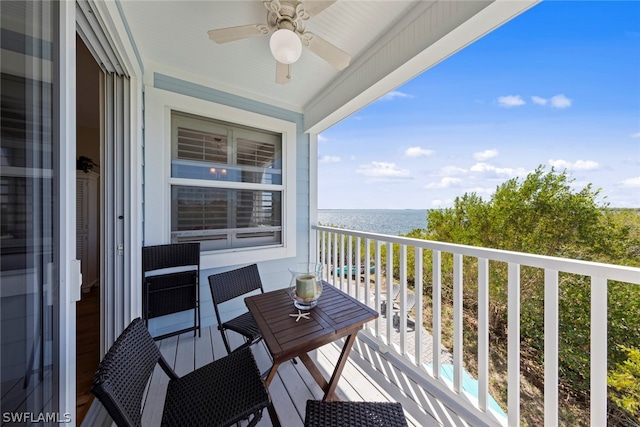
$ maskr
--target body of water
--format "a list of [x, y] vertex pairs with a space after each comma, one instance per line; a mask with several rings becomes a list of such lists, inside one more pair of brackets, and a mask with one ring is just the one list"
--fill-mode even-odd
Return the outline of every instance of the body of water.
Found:
[[416, 228], [426, 229], [426, 220], [427, 210], [378, 209], [318, 209], [318, 221], [320, 225], [338, 227], [361, 231], [393, 235], [405, 234]]

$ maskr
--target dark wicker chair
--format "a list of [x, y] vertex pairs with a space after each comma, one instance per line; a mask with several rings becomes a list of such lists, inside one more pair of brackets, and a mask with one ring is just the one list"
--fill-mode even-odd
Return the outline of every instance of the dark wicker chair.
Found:
[[[148, 327], [149, 319], [187, 310], [193, 310], [194, 316], [193, 326], [155, 337], [155, 339], [160, 339], [190, 331], [201, 333], [199, 274], [200, 274], [200, 243], [179, 243], [175, 244], [148, 246], [142, 248], [143, 318]], [[157, 270], [180, 267], [180, 271], [157, 274]]]
[[307, 427], [407, 427], [408, 425], [401, 404], [397, 402], [354, 402], [342, 401], [336, 402], [307, 400], [306, 411], [304, 426]]
[[208, 278], [219, 329], [228, 352], [232, 351], [225, 331], [230, 330], [242, 335], [246, 340], [244, 344], [235, 350], [247, 347], [259, 341], [262, 337], [261, 333], [252, 315], [248, 312], [224, 322], [222, 322], [219, 309], [219, 305], [241, 296], [258, 290], [264, 292], [258, 269], [256, 263], [248, 266], [221, 273], [210, 275]]
[[271, 405], [270, 398], [250, 349], [239, 351], [202, 367], [179, 378], [163, 357], [141, 319], [137, 318], [122, 333], [102, 360], [93, 379], [92, 390], [118, 426], [140, 426], [142, 402], [149, 379], [158, 362], [170, 379], [167, 390], [162, 419], [162, 426], [228, 426], [243, 420], [253, 417], [248, 425], [253, 427], [261, 418], [263, 409]]

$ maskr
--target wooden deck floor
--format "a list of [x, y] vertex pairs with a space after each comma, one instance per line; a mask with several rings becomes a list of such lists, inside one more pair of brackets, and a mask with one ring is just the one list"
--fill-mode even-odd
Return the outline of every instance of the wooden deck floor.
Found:
[[[341, 400], [358, 401], [399, 401], [403, 406], [409, 425], [422, 427], [433, 426], [466, 426], [470, 425], [421, 386], [407, 377], [381, 354], [375, 351], [362, 340], [358, 339], [350, 355], [348, 363], [338, 384], [336, 393]], [[294, 427], [303, 425], [306, 400], [311, 399], [320, 399], [323, 393], [301, 362], [295, 364], [287, 362], [281, 365], [275, 378], [270, 387], [270, 393], [283, 426]], [[179, 375], [183, 375], [203, 365], [226, 355], [220, 334], [215, 327], [202, 329], [202, 337], [194, 338], [191, 332], [159, 341], [160, 350]], [[160, 424], [165, 391], [168, 379], [157, 366], [147, 392], [143, 413], [143, 426], [156, 426]], [[322, 347], [316, 352], [315, 361], [328, 379], [339, 355], [342, 341]], [[271, 363], [265, 347], [261, 343], [253, 346], [255, 357], [262, 372], [266, 371]], [[272, 426], [266, 410], [258, 426]]]

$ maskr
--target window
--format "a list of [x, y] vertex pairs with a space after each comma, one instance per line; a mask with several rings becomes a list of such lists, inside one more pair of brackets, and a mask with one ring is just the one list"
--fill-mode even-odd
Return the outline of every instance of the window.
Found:
[[278, 245], [283, 245], [283, 138], [281, 134], [183, 113], [171, 111], [171, 242], [199, 241], [203, 251]]

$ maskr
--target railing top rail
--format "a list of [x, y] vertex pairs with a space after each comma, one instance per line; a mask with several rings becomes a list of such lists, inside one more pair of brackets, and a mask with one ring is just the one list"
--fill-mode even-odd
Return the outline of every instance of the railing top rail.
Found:
[[430, 250], [461, 254], [461, 255], [523, 265], [581, 275], [606, 278], [606, 279], [635, 284], [640, 284], [640, 268], [549, 256], [478, 247], [412, 238], [329, 227], [313, 225], [311, 229], [346, 235], [423, 248]]

